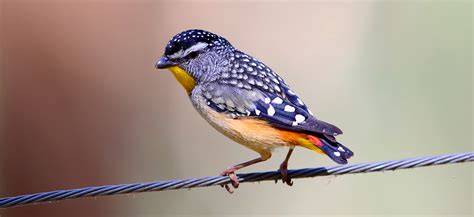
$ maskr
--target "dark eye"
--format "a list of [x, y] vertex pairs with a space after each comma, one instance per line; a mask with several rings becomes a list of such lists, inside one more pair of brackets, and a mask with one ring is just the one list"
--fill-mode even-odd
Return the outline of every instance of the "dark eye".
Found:
[[188, 57], [192, 58], [196, 58], [198, 56], [198, 52], [196, 51], [190, 53], [189, 52]]

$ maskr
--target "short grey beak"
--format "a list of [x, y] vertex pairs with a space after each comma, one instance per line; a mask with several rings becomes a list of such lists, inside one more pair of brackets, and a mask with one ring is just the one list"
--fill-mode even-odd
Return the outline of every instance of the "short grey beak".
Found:
[[155, 67], [155, 68], [159, 69], [163, 69], [173, 66], [177, 65], [177, 64], [169, 60], [167, 57], [164, 56], [162, 57], [156, 62]]

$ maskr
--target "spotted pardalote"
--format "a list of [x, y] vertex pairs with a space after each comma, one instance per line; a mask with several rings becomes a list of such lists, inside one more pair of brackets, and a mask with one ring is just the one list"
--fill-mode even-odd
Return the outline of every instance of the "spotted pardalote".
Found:
[[214, 128], [233, 140], [259, 153], [260, 157], [228, 168], [222, 174], [230, 177], [234, 187], [238, 187], [238, 181], [234, 172], [243, 167], [269, 159], [273, 149], [280, 147], [287, 147], [289, 151], [286, 158], [280, 166], [280, 170], [284, 182], [291, 186], [291, 181], [287, 176], [287, 170], [288, 160], [295, 147], [303, 147], [326, 155], [339, 164], [346, 164], [348, 158], [353, 157], [353, 152], [343, 145], [335, 140], [335, 136], [343, 133], [339, 128], [331, 124], [317, 119], [297, 94], [291, 90], [281, 77], [266, 65], [255, 58], [233, 47], [225, 38], [204, 30], [193, 29], [184, 31], [174, 36], [167, 44], [163, 55], [156, 64], [156, 68], [162, 69], [166, 68], [170, 70], [179, 82], [185, 89], [193, 105], [203, 118], [209, 122]]

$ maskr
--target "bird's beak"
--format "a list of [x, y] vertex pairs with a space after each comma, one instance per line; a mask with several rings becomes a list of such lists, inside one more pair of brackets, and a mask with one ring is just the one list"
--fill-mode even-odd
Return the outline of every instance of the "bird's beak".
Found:
[[176, 66], [177, 64], [170, 60], [165, 56], [162, 57], [156, 62], [155, 67], [158, 69], [164, 69], [172, 66]]

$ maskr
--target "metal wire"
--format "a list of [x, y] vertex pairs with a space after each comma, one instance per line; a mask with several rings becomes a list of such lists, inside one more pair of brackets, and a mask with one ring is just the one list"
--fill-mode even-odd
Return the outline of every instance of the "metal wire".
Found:
[[[180, 189], [212, 186], [230, 184], [229, 178], [224, 176], [211, 176], [208, 177], [178, 180], [172, 180], [141, 183], [112, 185], [81, 188], [77, 189], [61, 190], [31, 194], [10, 197], [0, 198], [0, 208], [4, 208], [30, 204], [86, 197], [90, 197], [107, 196], [121, 194], [134, 193]], [[327, 167], [299, 169], [288, 171], [289, 177], [294, 179], [321, 176], [374, 172], [389, 170], [394, 170], [457, 163], [474, 161], [474, 152], [451, 154], [442, 155], [438, 156], [424, 157], [388, 161]], [[282, 179], [279, 171], [270, 171], [268, 172], [262, 172], [242, 174], [237, 175], [241, 183]]]

